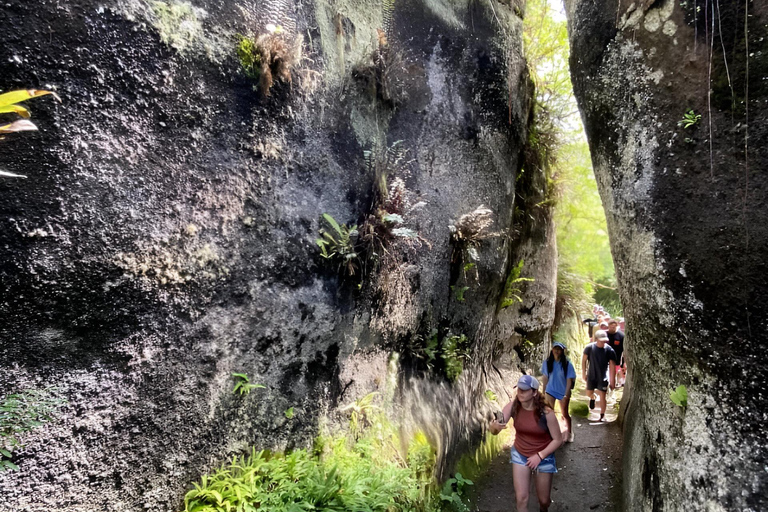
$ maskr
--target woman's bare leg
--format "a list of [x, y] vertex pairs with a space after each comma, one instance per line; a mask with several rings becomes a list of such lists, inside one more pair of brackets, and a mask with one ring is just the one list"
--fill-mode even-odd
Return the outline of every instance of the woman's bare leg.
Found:
[[531, 476], [531, 470], [526, 466], [522, 466], [517, 464], [513, 464], [513, 480], [516, 499], [517, 509], [518, 512], [527, 512], [528, 508], [529, 491]]
[[572, 433], [572, 424], [571, 417], [569, 413], [569, 407], [570, 397], [566, 395], [563, 399], [559, 400], [561, 412], [565, 420], [568, 434]]
[[553, 478], [553, 473], [536, 473], [535, 481], [536, 489], [539, 505], [541, 511], [548, 511], [551, 501], [551, 490]]

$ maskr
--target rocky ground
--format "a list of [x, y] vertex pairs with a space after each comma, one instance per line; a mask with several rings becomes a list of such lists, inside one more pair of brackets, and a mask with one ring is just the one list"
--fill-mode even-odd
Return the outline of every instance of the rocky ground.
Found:
[[[575, 441], [560, 448], [556, 454], [558, 472], [553, 483], [551, 512], [569, 511], [580, 512], [592, 511], [613, 512], [622, 512], [621, 499], [621, 468], [622, 446], [621, 427], [617, 420], [621, 394], [620, 390], [616, 393], [617, 401], [613, 406], [609, 405], [606, 416], [607, 422], [599, 422], [599, 414], [592, 412], [587, 417], [573, 415]], [[512, 468], [509, 462], [509, 446], [491, 465], [486, 475], [478, 484], [477, 493], [472, 506], [473, 512], [507, 512], [514, 510], [515, 498], [512, 482]], [[579, 389], [571, 403], [571, 412], [588, 412], [587, 399]], [[539, 511], [532, 484], [528, 511]]]

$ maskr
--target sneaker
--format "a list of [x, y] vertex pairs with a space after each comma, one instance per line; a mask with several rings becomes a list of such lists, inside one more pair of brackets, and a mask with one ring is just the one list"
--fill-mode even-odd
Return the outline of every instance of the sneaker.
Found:
[[573, 431], [571, 431], [570, 433], [569, 431], [568, 437], [566, 442], [571, 443], [573, 443], [575, 438], [575, 435]]
[[599, 421], [602, 422], [603, 422], [607, 421], [604, 414], [601, 414], [600, 417]]
[[589, 402], [589, 409], [591, 410], [595, 408], [595, 400], [593, 397]]

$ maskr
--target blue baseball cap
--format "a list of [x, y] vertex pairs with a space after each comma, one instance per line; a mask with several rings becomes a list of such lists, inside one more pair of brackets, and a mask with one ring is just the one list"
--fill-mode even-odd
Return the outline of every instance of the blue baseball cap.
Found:
[[538, 390], [539, 386], [539, 383], [537, 379], [530, 375], [522, 375], [519, 379], [516, 387], [521, 390], [526, 390], [533, 389]]
[[559, 347], [563, 349], [564, 350], [568, 349], [567, 348], [562, 342], [557, 341], [552, 344], [553, 348], [555, 347]]

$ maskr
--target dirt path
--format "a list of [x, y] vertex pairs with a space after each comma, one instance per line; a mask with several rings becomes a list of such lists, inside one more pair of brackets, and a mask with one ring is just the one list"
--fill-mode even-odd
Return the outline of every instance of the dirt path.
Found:
[[[574, 396], [571, 406], [575, 436], [575, 443], [566, 443], [556, 453], [558, 472], [554, 479], [550, 512], [570, 511], [577, 512], [599, 511], [604, 512], [622, 512], [621, 501], [621, 426], [616, 422], [621, 392], [616, 392], [617, 402], [613, 407], [609, 402], [606, 417], [609, 422], [599, 423], [599, 414], [593, 412], [587, 417], [573, 415], [579, 412], [584, 413], [588, 411], [587, 400], [580, 389]], [[515, 499], [512, 481], [512, 468], [509, 462], [509, 447], [506, 447], [502, 455], [493, 462], [487, 474], [478, 483], [472, 510], [478, 512], [511, 512], [515, 510]], [[531, 485], [528, 511], [535, 512], [539, 510], [535, 490]], [[599, 411], [599, 402], [594, 411]]]

